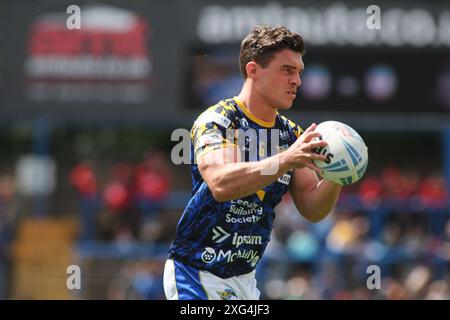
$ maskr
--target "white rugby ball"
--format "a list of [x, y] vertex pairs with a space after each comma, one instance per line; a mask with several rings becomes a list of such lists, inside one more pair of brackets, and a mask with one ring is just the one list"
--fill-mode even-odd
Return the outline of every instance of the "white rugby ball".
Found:
[[362, 137], [351, 127], [343, 123], [336, 121], [326, 121], [321, 123], [316, 127], [315, 131], [321, 133], [321, 139], [327, 141], [328, 145], [323, 148], [317, 148], [314, 152], [328, 156], [325, 161], [319, 160], [314, 160], [315, 165], [323, 170], [322, 178], [336, 183], [342, 185], [348, 185], [356, 182], [361, 179], [367, 169], [368, 161], [368, 149]]

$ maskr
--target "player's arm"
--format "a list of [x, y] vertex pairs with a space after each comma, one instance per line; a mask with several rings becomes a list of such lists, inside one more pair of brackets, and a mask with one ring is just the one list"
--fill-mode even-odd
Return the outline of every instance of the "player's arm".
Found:
[[338, 199], [341, 190], [341, 186], [332, 182], [324, 180], [320, 180], [312, 170], [308, 168], [299, 168], [294, 170], [290, 188], [290, 192], [294, 203], [301, 215], [311, 222], [315, 223], [325, 218], [334, 207]]
[[230, 146], [211, 151], [200, 157], [198, 161], [198, 167], [203, 178], [206, 182], [214, 197], [217, 201], [222, 202], [245, 197], [253, 194], [267, 185], [271, 183], [288, 171], [291, 167], [286, 158], [280, 154], [257, 162], [240, 162], [239, 151], [238, 146]]
[[326, 145], [325, 141], [311, 141], [315, 137], [321, 135], [313, 131], [316, 125], [311, 125], [292, 147], [281, 153], [260, 161], [250, 162], [240, 162], [238, 147], [234, 145], [225, 147], [211, 151], [203, 155], [198, 158], [198, 167], [203, 178], [206, 182], [216, 200], [222, 202], [244, 197], [251, 195], [269, 184], [273, 182], [286, 172], [295, 167], [300, 168], [308, 167], [316, 171], [321, 170], [312, 163], [311, 159], [319, 159], [324, 160], [324, 156], [312, 152], [312, 149]]

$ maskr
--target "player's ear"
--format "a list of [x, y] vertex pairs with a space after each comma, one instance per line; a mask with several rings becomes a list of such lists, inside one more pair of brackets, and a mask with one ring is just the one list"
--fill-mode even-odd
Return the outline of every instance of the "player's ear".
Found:
[[256, 75], [257, 67], [258, 67], [256, 62], [252, 61], [251, 61], [246, 64], [246, 69], [247, 77], [253, 79], [254, 79]]

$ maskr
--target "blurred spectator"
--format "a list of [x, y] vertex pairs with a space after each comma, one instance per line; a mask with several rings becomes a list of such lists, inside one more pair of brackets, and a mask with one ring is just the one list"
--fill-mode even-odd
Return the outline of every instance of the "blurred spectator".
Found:
[[162, 237], [163, 229], [163, 228], [160, 221], [158, 220], [148, 220], [143, 222], [139, 232], [139, 240], [143, 242], [152, 243], [156, 242], [157, 241]]
[[374, 207], [378, 205], [381, 200], [382, 192], [382, 186], [381, 182], [378, 178], [373, 176], [369, 176], [361, 182], [358, 192], [361, 200], [366, 207]]
[[431, 272], [428, 266], [418, 265], [413, 268], [409, 273], [405, 281], [405, 288], [408, 294], [408, 297], [414, 299], [421, 299], [425, 296], [426, 287], [431, 279]]
[[385, 244], [389, 246], [394, 246], [398, 244], [401, 236], [401, 229], [398, 223], [393, 221], [386, 224], [382, 232], [382, 239]]
[[319, 253], [319, 245], [317, 240], [312, 233], [305, 231], [298, 230], [290, 234], [287, 241], [286, 245], [288, 253], [291, 259], [296, 262], [305, 262], [314, 260]]
[[314, 291], [310, 284], [309, 280], [305, 277], [299, 276], [295, 276], [289, 279], [288, 279], [286, 283], [284, 299], [295, 300], [309, 300], [314, 299]]
[[12, 233], [14, 224], [16, 217], [17, 206], [15, 198], [15, 182], [13, 176], [9, 175], [5, 175], [0, 177], [0, 245], [8, 242], [12, 237]]
[[8, 290], [8, 277], [10, 265], [10, 256], [9, 245], [14, 236], [15, 226], [17, 218], [17, 205], [15, 197], [15, 192], [16, 188], [15, 184], [14, 177], [10, 175], [0, 176], [0, 299], [6, 299]]
[[137, 298], [148, 300], [160, 300], [164, 298], [163, 291], [163, 277], [161, 272], [162, 268], [162, 262], [155, 261], [151, 261], [141, 265], [134, 275], [131, 283], [134, 290], [136, 294]]
[[362, 247], [369, 228], [369, 222], [367, 218], [363, 216], [356, 216], [352, 217], [353, 213], [345, 213], [339, 218], [327, 237], [327, 246], [331, 251], [339, 253], [356, 253], [362, 251]]
[[382, 281], [381, 290], [382, 288], [384, 294], [384, 298], [388, 300], [404, 300], [408, 298], [406, 289], [404, 287], [401, 282], [391, 277], [387, 277]]
[[131, 262], [124, 265], [112, 281], [107, 293], [108, 299], [121, 300], [129, 299], [130, 300], [160, 300], [164, 299], [162, 276], [161, 272], [162, 268], [159, 261], [151, 261], [139, 262]]
[[428, 207], [433, 208], [442, 208], [448, 206], [449, 196], [449, 192], [444, 178], [442, 175], [434, 174], [429, 176], [421, 183], [420, 190], [420, 197], [423, 204]]
[[127, 209], [130, 204], [130, 194], [128, 188], [121, 182], [115, 181], [106, 185], [104, 193], [104, 198], [106, 206], [110, 209], [112, 213], [116, 213], [118, 214]]
[[81, 224], [80, 240], [91, 240], [95, 238], [96, 220], [96, 216], [98, 208], [97, 189], [97, 181], [94, 173], [92, 164], [88, 161], [77, 164], [70, 173], [70, 181], [79, 194], [80, 198]]
[[443, 280], [434, 280], [430, 285], [424, 298], [424, 299], [429, 300], [449, 300], [450, 298], [449, 286], [447, 282]]
[[[113, 165], [110, 170], [110, 177], [102, 180], [108, 180], [103, 188], [102, 196], [98, 197], [98, 179], [91, 162], [85, 161], [76, 165], [70, 173], [70, 181], [79, 194], [82, 217], [82, 227], [80, 239], [85, 240], [92, 240], [102, 233], [109, 240], [123, 237], [117, 233], [126, 228], [130, 231], [134, 239], [142, 237], [142, 241], [151, 242], [160, 236], [162, 226], [157, 217], [169, 195], [170, 189], [170, 170], [163, 152], [157, 149], [149, 151], [143, 162], [136, 165], [128, 162], [120, 162]], [[105, 211], [100, 211], [102, 203]], [[97, 219], [100, 225], [96, 226]], [[108, 217], [104, 214], [113, 216]]]
[[92, 164], [88, 162], [81, 162], [74, 167], [70, 173], [70, 180], [72, 184], [76, 189], [82, 196], [91, 196], [95, 194], [97, 190], [97, 184], [94, 172], [93, 171]]
[[137, 166], [135, 173], [135, 196], [140, 208], [143, 211], [145, 219], [154, 219], [157, 212], [161, 209], [164, 202], [168, 197], [170, 189], [170, 171], [164, 155], [161, 151], [155, 149], [148, 153], [142, 163]]
[[279, 277], [277, 278], [273, 278], [261, 283], [263, 285], [262, 296], [263, 299], [279, 300], [283, 298], [284, 297], [285, 285], [285, 280]]
[[345, 280], [342, 273], [340, 271], [339, 265], [332, 260], [323, 261], [317, 274], [313, 282], [314, 287], [317, 288], [318, 293], [318, 298], [327, 300], [334, 299], [338, 293], [344, 286]]

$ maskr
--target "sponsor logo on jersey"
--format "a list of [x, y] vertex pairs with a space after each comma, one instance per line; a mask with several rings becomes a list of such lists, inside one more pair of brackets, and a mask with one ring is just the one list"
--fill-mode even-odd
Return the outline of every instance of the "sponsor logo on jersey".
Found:
[[263, 209], [262, 207], [246, 209], [246, 208], [233, 205], [231, 205], [229, 211], [229, 213], [232, 213], [238, 215], [243, 215], [243, 216], [247, 215], [251, 215], [255, 214], [262, 215], [263, 211]]
[[[232, 199], [230, 207], [226, 216], [226, 222], [233, 223], [255, 223], [259, 221], [263, 213], [263, 208], [260, 203], [251, 202], [239, 199], [233, 201]], [[234, 215], [242, 216], [240, 217], [234, 217]]]
[[255, 266], [259, 259], [258, 252], [254, 250], [239, 250], [235, 251], [231, 250], [226, 251], [220, 250], [218, 254], [217, 255], [217, 261], [226, 260], [226, 262], [231, 263], [235, 261], [237, 259], [243, 259], [253, 267]]
[[259, 215], [255, 215], [243, 217], [235, 217], [233, 216], [229, 213], [227, 213], [226, 216], [226, 222], [229, 223], [254, 223], [258, 222], [261, 218], [261, 216]]
[[222, 227], [218, 226], [217, 226], [213, 228], [213, 235], [212, 240], [216, 242], [216, 243], [220, 243], [224, 241], [229, 237], [231, 236], [231, 234], [225, 231]]
[[232, 242], [233, 245], [237, 248], [239, 248], [242, 244], [255, 245], [261, 245], [262, 243], [262, 236], [246, 235], [240, 235], [236, 232], [233, 237]]
[[289, 174], [284, 174], [283, 176], [279, 177], [277, 181], [283, 184], [288, 185], [289, 185], [291, 179], [291, 175]]
[[223, 291], [217, 291], [218, 294], [220, 299], [223, 300], [238, 300], [238, 296], [237, 295], [232, 289], [228, 288], [227, 288]]
[[241, 118], [240, 120], [242, 128], [245, 128], [249, 126], [248, 122], [245, 118]]
[[253, 250], [240, 250], [240, 249], [236, 251], [230, 250], [225, 251], [221, 249], [217, 255], [215, 250], [210, 247], [206, 247], [201, 256], [203, 262], [207, 263], [207, 264], [211, 263], [215, 260], [219, 262], [224, 260], [228, 263], [232, 263], [238, 259], [243, 259], [253, 267], [255, 267], [260, 258], [257, 251]]
[[[232, 240], [232, 244], [236, 247], [234, 248], [239, 248], [242, 244], [255, 245], [261, 245], [262, 243], [262, 236], [250, 235], [239, 235], [239, 232], [234, 232]], [[213, 229], [213, 233], [212, 240], [216, 243], [221, 243], [228, 239], [231, 235], [231, 234], [226, 231], [221, 227], [216, 225]]]
[[198, 118], [197, 122], [200, 124], [214, 122], [219, 125], [225, 128], [227, 128], [230, 126], [231, 122], [228, 118], [216, 112], [208, 111], [202, 115]]
[[214, 249], [210, 247], [206, 247], [201, 256], [202, 261], [208, 264], [212, 262], [216, 259], [216, 253]]
[[263, 209], [259, 203], [251, 202], [239, 199], [235, 200], [233, 200], [232, 199], [230, 208], [228, 212], [231, 213], [238, 215], [251, 215], [255, 214], [262, 215], [263, 211]]

